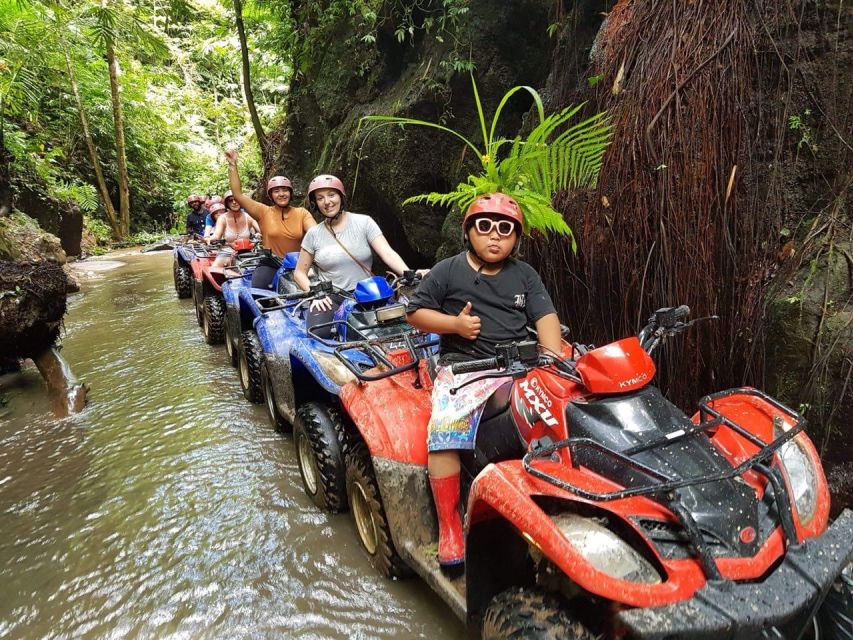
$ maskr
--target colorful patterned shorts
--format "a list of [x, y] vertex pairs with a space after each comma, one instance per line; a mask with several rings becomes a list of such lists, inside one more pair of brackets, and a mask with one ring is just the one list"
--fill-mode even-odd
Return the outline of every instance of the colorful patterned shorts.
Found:
[[450, 366], [438, 367], [432, 394], [432, 411], [428, 429], [428, 450], [432, 451], [473, 449], [478, 427], [485, 403], [495, 390], [510, 380], [511, 377], [489, 378], [467, 385], [452, 396], [450, 390], [473, 378], [481, 376], [484, 372], [454, 375]]

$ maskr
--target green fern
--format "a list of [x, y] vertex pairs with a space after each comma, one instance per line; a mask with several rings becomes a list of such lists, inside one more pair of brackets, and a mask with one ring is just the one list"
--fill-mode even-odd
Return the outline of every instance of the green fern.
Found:
[[[391, 124], [423, 126], [433, 128], [455, 136], [477, 155], [482, 165], [482, 173], [470, 176], [449, 193], [420, 194], [406, 199], [403, 204], [418, 203], [455, 207], [464, 211], [479, 195], [495, 192], [505, 192], [517, 201], [523, 214], [525, 234], [535, 229], [545, 233], [555, 233], [570, 236], [573, 250], [577, 248], [573, 234], [560, 213], [553, 209], [551, 198], [562, 190], [591, 188], [595, 186], [602, 166], [604, 153], [611, 140], [612, 128], [605, 114], [599, 113], [570, 125], [585, 104], [571, 106], [546, 117], [541, 97], [529, 86], [515, 86], [502, 97], [488, 127], [473, 74], [471, 80], [484, 144], [480, 148], [459, 132], [439, 124], [411, 118], [378, 115], [363, 117], [362, 121], [378, 122], [380, 126]], [[525, 138], [496, 138], [495, 134], [503, 109], [514, 94], [525, 90], [533, 99], [539, 123]]]

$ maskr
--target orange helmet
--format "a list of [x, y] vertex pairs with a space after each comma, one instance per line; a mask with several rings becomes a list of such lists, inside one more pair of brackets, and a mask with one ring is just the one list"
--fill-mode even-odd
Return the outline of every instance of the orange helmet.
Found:
[[511, 197], [502, 193], [491, 193], [479, 196], [475, 200], [469, 207], [463, 219], [463, 228], [467, 228], [469, 221], [479, 214], [486, 214], [497, 215], [508, 219], [518, 224], [519, 232], [523, 227], [523, 218], [519, 207], [516, 201]]

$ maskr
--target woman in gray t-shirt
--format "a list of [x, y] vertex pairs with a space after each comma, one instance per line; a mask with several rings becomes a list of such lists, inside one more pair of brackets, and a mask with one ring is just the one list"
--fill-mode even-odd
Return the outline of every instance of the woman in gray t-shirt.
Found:
[[[391, 270], [400, 275], [409, 268], [396, 251], [391, 248], [381, 230], [373, 219], [366, 215], [345, 211], [345, 200], [346, 194], [342, 181], [330, 175], [319, 175], [312, 180], [308, 188], [309, 209], [320, 213], [325, 220], [308, 231], [303, 238], [300, 255], [294, 273], [294, 280], [299, 287], [306, 291], [310, 288], [308, 270], [313, 266], [321, 279], [329, 281], [341, 289], [353, 290], [359, 280], [371, 276], [372, 256], [374, 251]], [[342, 300], [339, 296], [329, 296], [312, 302], [308, 326], [331, 321], [331, 316]]]

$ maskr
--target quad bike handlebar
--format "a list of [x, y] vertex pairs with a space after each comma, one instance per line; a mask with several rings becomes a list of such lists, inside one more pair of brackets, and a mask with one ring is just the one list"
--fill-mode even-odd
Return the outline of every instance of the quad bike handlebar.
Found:
[[405, 270], [402, 275], [397, 275], [389, 272], [386, 280], [391, 287], [396, 291], [403, 287], [413, 287], [420, 283], [422, 276], [415, 270]]
[[683, 321], [690, 315], [690, 308], [686, 305], [681, 305], [677, 307], [666, 307], [656, 310], [649, 319], [647, 325], [638, 333], [638, 340], [650, 356], [667, 338], [682, 332], [699, 322], [707, 320], [717, 320], [720, 316], [714, 315], [697, 318], [688, 322]]
[[576, 381], [581, 381], [574, 369], [574, 361], [540, 353], [537, 341], [533, 340], [528, 340], [500, 344], [496, 346], [496, 356], [487, 358], [451, 364], [451, 370], [454, 375], [470, 373], [484, 372], [484, 375], [470, 379], [455, 387], [450, 389], [450, 394], [455, 395], [460, 389], [482, 379], [511, 377], [515, 379], [524, 378], [531, 370], [542, 367], [548, 367], [554, 365], [558, 374]]

